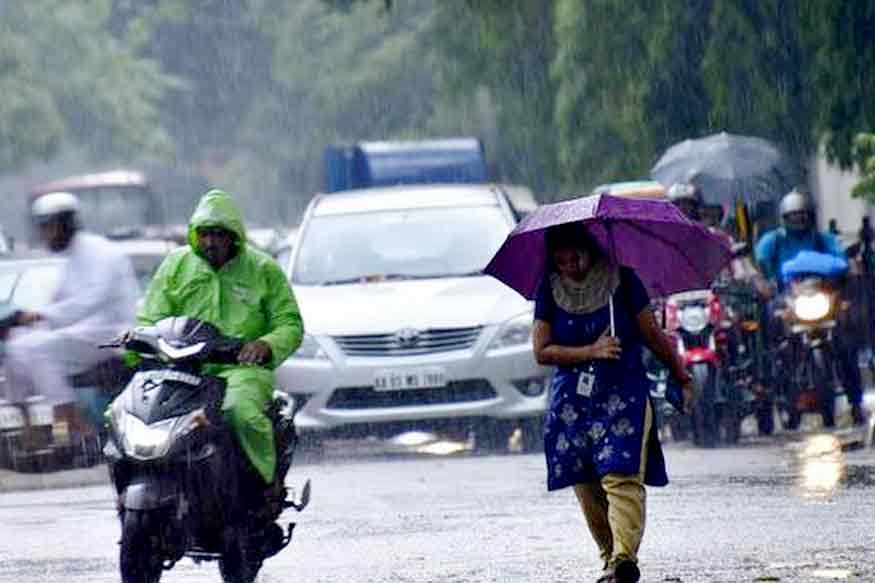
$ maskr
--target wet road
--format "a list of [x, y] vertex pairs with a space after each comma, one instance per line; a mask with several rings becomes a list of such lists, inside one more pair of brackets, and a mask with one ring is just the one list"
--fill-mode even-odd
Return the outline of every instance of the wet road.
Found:
[[[543, 458], [533, 455], [397, 459], [361, 458], [299, 467], [298, 475], [310, 475], [314, 488], [312, 505], [301, 517], [294, 545], [265, 564], [260, 582], [284, 582], [560, 582], [595, 581], [598, 559], [571, 491], [545, 493]], [[645, 581], [859, 581], [875, 581], [875, 562], [871, 561], [875, 535], [870, 516], [875, 485], [875, 456], [867, 453], [841, 454], [830, 439], [820, 438], [794, 446], [758, 445], [706, 452], [679, 445], [667, 448], [672, 484], [667, 488], [650, 490], [649, 523], [641, 558]], [[89, 583], [117, 581], [117, 526], [108, 486], [44, 492], [11, 493], [0, 496], [0, 583], [42, 582]], [[195, 565], [186, 559], [161, 579], [168, 582], [219, 581], [215, 564]]]

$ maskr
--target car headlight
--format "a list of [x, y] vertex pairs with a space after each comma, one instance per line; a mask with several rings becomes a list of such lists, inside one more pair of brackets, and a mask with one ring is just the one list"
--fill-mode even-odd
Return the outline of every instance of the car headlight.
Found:
[[501, 327], [498, 333], [492, 341], [490, 345], [490, 349], [498, 349], [531, 344], [533, 325], [533, 316], [531, 312], [527, 312], [519, 315], [505, 322]]
[[709, 321], [709, 316], [705, 307], [696, 305], [683, 308], [679, 313], [679, 321], [682, 328], [691, 333], [698, 333], [705, 329]]
[[829, 314], [831, 307], [830, 297], [826, 293], [818, 292], [811, 295], [801, 295], [795, 298], [793, 306], [795, 316], [800, 320], [805, 321], [816, 321], [826, 317]]
[[327, 355], [315, 337], [309, 334], [305, 334], [299, 348], [293, 353], [292, 357], [302, 359], [327, 359]]

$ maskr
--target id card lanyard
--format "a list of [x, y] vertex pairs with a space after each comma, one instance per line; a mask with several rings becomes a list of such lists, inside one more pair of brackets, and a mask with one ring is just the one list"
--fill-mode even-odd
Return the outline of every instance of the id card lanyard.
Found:
[[[589, 362], [579, 376], [577, 386], [577, 393], [582, 396], [587, 397], [591, 397], [596, 378], [595, 371], [595, 367], [593, 362]], [[616, 337], [613, 297], [612, 293], [609, 299], [609, 317], [610, 335]]]

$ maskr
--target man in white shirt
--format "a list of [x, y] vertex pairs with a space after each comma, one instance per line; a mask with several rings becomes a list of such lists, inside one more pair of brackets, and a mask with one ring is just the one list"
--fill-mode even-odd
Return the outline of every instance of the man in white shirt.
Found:
[[76, 397], [68, 377], [85, 371], [111, 356], [97, 345], [107, 341], [129, 327], [134, 318], [138, 293], [138, 285], [130, 259], [106, 238], [79, 230], [79, 201], [72, 193], [56, 192], [40, 196], [32, 204], [32, 217], [44, 244], [52, 253], [68, 258], [51, 302], [37, 311], [19, 311], [16, 323], [20, 326], [34, 326], [31, 330], [15, 335], [6, 346], [6, 366], [10, 401], [22, 403], [31, 395], [42, 395], [54, 406], [55, 421], [66, 421], [72, 434], [87, 432], [76, 406]]

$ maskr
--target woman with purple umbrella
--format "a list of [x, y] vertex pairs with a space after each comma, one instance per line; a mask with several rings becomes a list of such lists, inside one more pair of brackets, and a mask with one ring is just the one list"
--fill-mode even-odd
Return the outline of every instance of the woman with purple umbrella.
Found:
[[684, 390], [685, 402], [692, 398], [690, 379], [667, 339], [656, 324], [647, 293], [635, 271], [612, 262], [589, 237], [579, 222], [550, 227], [545, 233], [548, 268], [536, 296], [533, 342], [535, 355], [540, 364], [556, 366], [545, 433], [545, 448], [548, 470], [548, 490], [573, 487], [605, 566], [599, 583], [623, 583], [639, 581], [637, 555], [644, 529], [646, 495], [644, 485], [665, 486], [668, 480], [649, 397], [650, 386], [642, 362], [642, 346], [646, 346], [665, 363]]
[[648, 290], [660, 296], [687, 290], [707, 288], [732, 256], [726, 241], [685, 216], [668, 201], [618, 196], [599, 188], [597, 195], [541, 206], [517, 225], [484, 271], [536, 302], [532, 344], [538, 362], [555, 367], [545, 431], [549, 491], [573, 486], [606, 566], [601, 583], [630, 583], [638, 580], [637, 553], [644, 530], [645, 485], [664, 486], [668, 480], [649, 397], [650, 386], [642, 362], [642, 348], [646, 346], [668, 367], [677, 384], [666, 395], [672, 404], [689, 412], [694, 398], [692, 383], [671, 344], [658, 327], [649, 305]]

